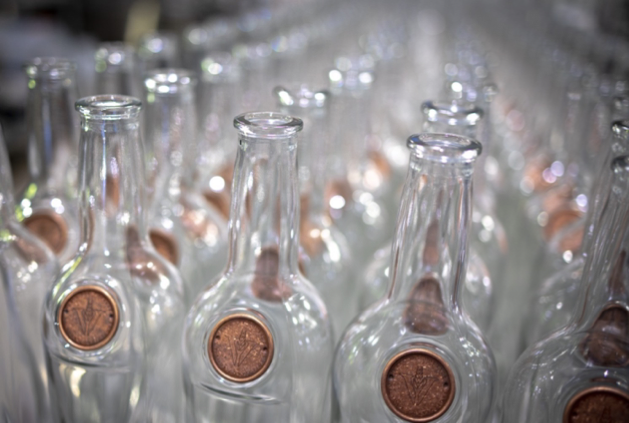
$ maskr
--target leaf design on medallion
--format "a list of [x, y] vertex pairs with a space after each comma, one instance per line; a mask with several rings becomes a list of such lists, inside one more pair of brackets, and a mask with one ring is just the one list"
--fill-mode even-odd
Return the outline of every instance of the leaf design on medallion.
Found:
[[402, 374], [407, 390], [409, 397], [415, 404], [422, 401], [433, 385], [433, 384], [437, 382], [437, 378], [433, 376], [424, 376], [424, 367], [421, 366], [416, 369], [414, 374]]
[[232, 360], [233, 364], [236, 368], [240, 367], [253, 348], [253, 343], [247, 339], [247, 332], [246, 328], [243, 328], [240, 333], [238, 337], [234, 338], [233, 342], [232, 355]]
[[91, 298], [87, 298], [87, 306], [83, 309], [75, 309], [76, 316], [79, 323], [79, 327], [84, 337], [88, 338], [92, 332], [99, 320], [102, 314], [106, 312], [106, 311], [98, 309], [93, 306], [93, 302]]

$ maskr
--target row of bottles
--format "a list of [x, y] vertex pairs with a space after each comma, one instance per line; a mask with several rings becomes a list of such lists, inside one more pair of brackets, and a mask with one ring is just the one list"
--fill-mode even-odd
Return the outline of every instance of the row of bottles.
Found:
[[[531, 53], [539, 40], [498, 41], [494, 34], [502, 30], [515, 40], [525, 25], [458, 26], [436, 10], [402, 1], [392, 11], [370, 1], [364, 12], [355, 3], [305, 11], [321, 17], [320, 29], [296, 13], [241, 37], [226, 29], [183, 61], [193, 70], [154, 67], [177, 62], [141, 51], [144, 60], [135, 68], [133, 50], [124, 44], [102, 46], [96, 53], [97, 95], [77, 100], [74, 63], [59, 58], [36, 59], [27, 64], [30, 180], [14, 201], [7, 156], [2, 152], [1, 248], [4, 310], [0, 365], [9, 376], [2, 390], [2, 410], [15, 421], [94, 422], [124, 421], [257, 422], [275, 421], [548, 422], [626, 421], [629, 416], [627, 376], [626, 218], [629, 126], [622, 96], [598, 96], [588, 91], [598, 71], [578, 69], [578, 78], [547, 66], [538, 75], [525, 66], [522, 75], [552, 88], [563, 100], [539, 92], [539, 102], [513, 83], [514, 48]], [[197, 28], [196, 35], [218, 30], [216, 22]], [[502, 52], [500, 67], [492, 63], [491, 52]], [[245, 112], [251, 107], [278, 111]]]

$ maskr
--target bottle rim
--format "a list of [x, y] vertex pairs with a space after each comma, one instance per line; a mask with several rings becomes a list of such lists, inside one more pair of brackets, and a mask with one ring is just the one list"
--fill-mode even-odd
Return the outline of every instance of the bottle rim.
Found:
[[485, 113], [481, 108], [471, 103], [461, 102], [456, 101], [450, 102], [426, 101], [421, 106], [421, 110], [422, 114], [428, 122], [437, 122], [446, 124], [449, 126], [474, 126], [478, 124]]
[[147, 72], [144, 79], [144, 86], [147, 92], [150, 93], [160, 95], [177, 94], [184, 90], [190, 90], [196, 85], [197, 81], [196, 77], [192, 72], [185, 69], [175, 68], [164, 68], [162, 69], [155, 69]]
[[36, 57], [24, 63], [23, 67], [28, 77], [32, 79], [44, 76], [50, 79], [64, 79], [70, 74], [74, 74], [77, 69], [76, 63], [65, 58], [53, 57]]
[[301, 119], [276, 112], [249, 112], [237, 116], [233, 122], [235, 127], [241, 135], [251, 138], [274, 139], [283, 139], [290, 138], [303, 129], [303, 122]]
[[78, 100], [75, 104], [75, 109], [80, 113], [83, 118], [97, 120], [118, 120], [137, 117], [141, 109], [142, 105], [141, 101], [134, 97], [119, 95], [106, 94], [87, 97]]
[[447, 133], [423, 133], [410, 136], [407, 141], [407, 146], [414, 154], [417, 157], [436, 162], [443, 163], [473, 163], [482, 152], [482, 146], [480, 142], [470, 138], [458, 135]]
[[273, 89], [273, 93], [280, 107], [292, 107], [304, 109], [320, 109], [326, 107], [329, 101], [330, 93], [325, 90], [314, 90], [306, 84], [300, 84], [293, 86], [278, 86]]

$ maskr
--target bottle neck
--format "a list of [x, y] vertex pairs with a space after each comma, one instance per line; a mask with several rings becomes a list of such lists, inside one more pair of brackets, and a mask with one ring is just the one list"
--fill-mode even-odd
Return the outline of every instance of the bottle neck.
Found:
[[461, 286], [464, 279], [467, 260], [468, 238], [468, 231], [471, 214], [472, 170], [472, 162], [462, 163], [446, 163], [419, 157], [412, 153], [409, 168], [404, 187], [392, 253], [389, 298], [395, 301], [403, 301], [418, 294], [414, 291], [417, 286], [423, 286], [425, 281], [432, 281], [427, 287], [431, 294], [440, 296], [439, 301], [456, 312], [460, 311]]
[[[592, 241], [589, 247], [589, 252], [584, 268], [579, 305], [575, 311], [575, 322], [579, 327], [583, 326], [590, 328], [595, 327], [604, 310], [610, 306], [615, 305], [624, 311], [625, 317], [622, 321], [626, 323], [626, 319], [629, 315], [629, 272], [629, 264], [627, 260], [629, 251], [629, 156], [621, 156], [612, 161], [612, 180], [600, 214], [599, 223], [595, 229]], [[623, 330], [629, 329], [625, 326]]]
[[276, 139], [251, 138], [240, 133], [236, 160], [229, 228], [230, 249], [228, 271], [255, 273], [260, 271], [260, 259], [273, 254], [277, 255], [277, 274], [285, 283], [290, 281], [289, 275], [297, 274], [297, 265], [299, 238], [299, 221], [298, 204], [299, 200], [297, 170], [297, 143], [295, 137]]
[[28, 161], [31, 180], [41, 185], [63, 190], [67, 188], [67, 171], [72, 158], [76, 157], [77, 135], [77, 124], [76, 117], [73, 111], [73, 105], [76, 98], [76, 86], [73, 70], [65, 70], [64, 76], [60, 78], [58, 74], [52, 76], [48, 73], [40, 73], [33, 75], [29, 75], [26, 119], [28, 130]]
[[142, 148], [139, 133], [139, 120], [136, 111], [135, 115], [109, 119], [92, 118], [83, 114], [81, 120], [79, 187], [79, 216], [81, 227], [80, 252], [89, 250], [91, 254], [110, 256], [120, 254], [130, 241], [129, 236], [133, 234], [133, 241], [146, 239], [144, 223], [144, 191], [142, 183], [144, 179], [144, 166]]
[[7, 151], [6, 150], [1, 127], [0, 128], [0, 230], [6, 227], [9, 222], [15, 219], [14, 201], [13, 192], [13, 183], [11, 169]]

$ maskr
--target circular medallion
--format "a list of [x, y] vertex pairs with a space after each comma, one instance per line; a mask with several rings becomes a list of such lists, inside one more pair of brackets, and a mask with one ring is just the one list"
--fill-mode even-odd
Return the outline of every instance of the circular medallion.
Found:
[[60, 330], [67, 342], [77, 349], [86, 350], [95, 350], [107, 344], [113, 337], [117, 330], [119, 319], [118, 305], [109, 291], [102, 287], [93, 285], [79, 287], [70, 293], [64, 300], [59, 309], [57, 318]]
[[210, 360], [213, 367], [222, 377], [233, 382], [243, 383], [255, 380], [261, 376], [269, 367], [273, 358], [274, 344], [272, 336], [268, 328], [259, 319], [247, 314], [235, 314], [224, 318], [213, 328], [208, 341], [208, 351]]
[[625, 423], [629, 421], [629, 394], [615, 388], [609, 387], [594, 387], [582, 391], [573, 397], [569, 402], [564, 411], [563, 423]]
[[179, 255], [176, 241], [173, 236], [163, 231], [156, 229], [151, 229], [149, 232], [150, 239], [154, 247], [160, 255], [166, 259], [175, 266], [178, 265], [179, 259]]
[[393, 357], [386, 366], [382, 374], [381, 387], [383, 397], [390, 410], [399, 417], [410, 422], [431, 422], [444, 414], [453, 402], [455, 391], [455, 381], [450, 367], [441, 356], [431, 351], [419, 348], [404, 351]]
[[57, 255], [63, 251], [67, 243], [68, 230], [65, 220], [58, 214], [48, 211], [39, 211], [24, 220], [23, 223], [28, 230], [39, 238]]

